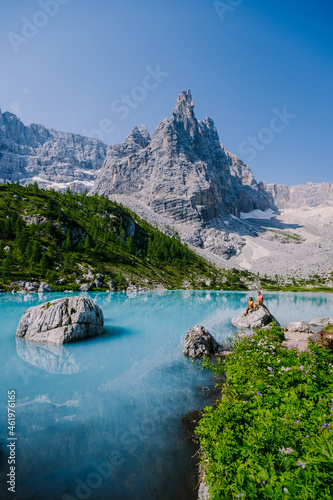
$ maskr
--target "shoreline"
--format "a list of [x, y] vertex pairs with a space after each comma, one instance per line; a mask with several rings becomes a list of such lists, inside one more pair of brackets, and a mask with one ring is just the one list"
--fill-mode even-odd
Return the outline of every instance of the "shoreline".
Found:
[[33, 289], [30, 290], [16, 285], [8, 285], [6, 289], [0, 287], [0, 293], [24, 294], [39, 293], [83, 293], [88, 292], [99, 293], [147, 293], [159, 291], [180, 291], [215, 292], [246, 293], [250, 294], [260, 289], [265, 293], [333, 293], [333, 288], [323, 287], [304, 288], [300, 287], [280, 288], [272, 288], [254, 287], [247, 290], [234, 288], [218, 288], [214, 287], [196, 288], [168, 288], [161, 285], [158, 285], [153, 288], [146, 288], [133, 285], [123, 289], [112, 289], [105, 287], [97, 288], [93, 288], [89, 290], [82, 290], [77, 286], [66, 286], [52, 285], [46, 284], [52, 288], [52, 290], [39, 290], [37, 286]]

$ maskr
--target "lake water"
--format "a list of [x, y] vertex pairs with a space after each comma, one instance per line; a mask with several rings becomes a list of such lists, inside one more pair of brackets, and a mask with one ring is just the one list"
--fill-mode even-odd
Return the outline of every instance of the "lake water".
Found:
[[[213, 386], [212, 376], [183, 356], [182, 351], [185, 332], [196, 324], [204, 325], [220, 343], [235, 332], [229, 321], [246, 308], [249, 293], [232, 292], [165, 291], [131, 296], [124, 293], [93, 293], [87, 294], [104, 310], [106, 335], [63, 346], [30, 343], [14, 337], [20, 317], [28, 307], [59, 297], [65, 294], [23, 295], [0, 294], [1, 325], [0, 378], [1, 394], [0, 418], [1, 430], [0, 449], [7, 450], [7, 390], [15, 389], [17, 398], [16, 433], [17, 499], [32, 500], [136, 500], [192, 499], [193, 450], [181, 425], [181, 417], [188, 412], [203, 407], [210, 401], [208, 388]], [[333, 294], [319, 294], [265, 293], [265, 303], [284, 327], [291, 321], [312, 319], [319, 316], [333, 316]], [[0, 477], [1, 498], [15, 498], [14, 494], [7, 492], [8, 454], [6, 450], [0, 457], [1, 472]]]

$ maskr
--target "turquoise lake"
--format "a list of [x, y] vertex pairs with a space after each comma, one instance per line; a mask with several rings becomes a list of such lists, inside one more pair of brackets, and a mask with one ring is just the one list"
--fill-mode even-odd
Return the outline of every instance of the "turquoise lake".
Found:
[[[30, 343], [14, 337], [19, 320], [28, 307], [66, 295], [62, 294], [0, 294], [1, 321], [0, 382], [1, 387], [0, 412], [1, 434], [0, 449], [7, 450], [7, 390], [16, 390], [16, 495], [7, 491], [8, 451], [0, 454], [0, 478], [1, 498], [32, 500], [103, 500], [174, 500], [195, 498], [191, 492], [192, 455], [195, 448], [189, 443], [180, 418], [190, 411], [204, 407], [211, 401], [208, 388], [214, 387], [212, 376], [183, 356], [182, 351], [186, 331], [197, 324], [204, 325], [220, 343], [235, 333], [230, 320], [245, 310], [250, 293], [234, 292], [164, 291], [133, 295], [122, 293], [87, 293], [104, 311], [106, 335], [63, 346]], [[265, 304], [284, 327], [291, 321], [314, 319], [320, 316], [333, 317], [333, 294], [266, 293]]]

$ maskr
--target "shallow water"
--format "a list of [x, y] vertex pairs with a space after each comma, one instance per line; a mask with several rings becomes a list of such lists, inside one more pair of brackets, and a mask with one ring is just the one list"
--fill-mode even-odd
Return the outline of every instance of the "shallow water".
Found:
[[[88, 294], [104, 310], [106, 335], [64, 346], [31, 343], [15, 338], [15, 331], [20, 318], [28, 307], [59, 297], [65, 294], [0, 295], [1, 325], [0, 379], [1, 393], [0, 419], [1, 429], [0, 449], [7, 449], [7, 391], [15, 388], [17, 396], [16, 434], [17, 438], [17, 498], [27, 500], [105, 499], [109, 500], [192, 499], [193, 448], [187, 441], [180, 420], [185, 413], [205, 406], [210, 400], [208, 388], [214, 385], [211, 376], [181, 354], [186, 329], [201, 323], [221, 342], [234, 333], [230, 320], [245, 309], [249, 294], [240, 292], [215, 292], [169, 291], [132, 296], [122, 293], [92, 293]], [[284, 327], [289, 321], [310, 320], [319, 316], [333, 316], [333, 294], [265, 293], [265, 303]], [[14, 494], [6, 492], [7, 457], [6, 452], [1, 456], [1, 498], [15, 498]]]

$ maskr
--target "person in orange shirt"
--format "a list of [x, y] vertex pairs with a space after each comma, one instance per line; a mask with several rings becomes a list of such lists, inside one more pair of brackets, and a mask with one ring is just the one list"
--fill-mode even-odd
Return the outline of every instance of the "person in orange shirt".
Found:
[[248, 306], [246, 310], [245, 315], [247, 315], [250, 310], [253, 310], [254, 306], [254, 302], [252, 297], [250, 297], [248, 302]]

